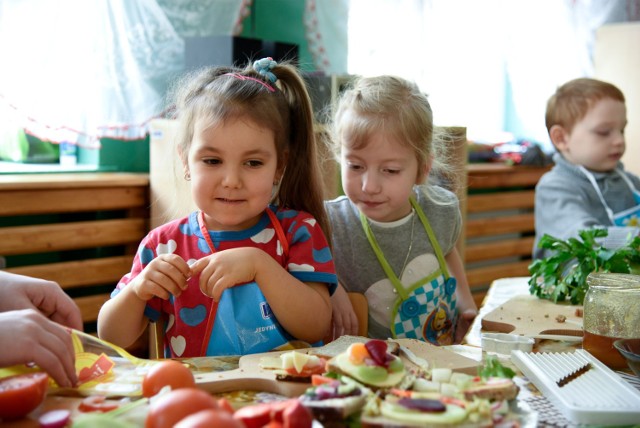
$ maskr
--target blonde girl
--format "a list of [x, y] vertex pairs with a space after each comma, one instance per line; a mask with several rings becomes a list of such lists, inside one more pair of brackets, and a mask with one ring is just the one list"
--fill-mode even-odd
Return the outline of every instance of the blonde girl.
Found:
[[455, 244], [461, 232], [461, 216], [457, 198], [453, 193], [437, 185], [431, 177], [442, 177], [444, 152], [434, 135], [431, 107], [426, 97], [415, 84], [394, 76], [359, 78], [340, 98], [333, 120], [333, 141], [341, 167], [342, 185], [346, 195], [326, 203], [331, 223], [336, 269], [341, 286], [332, 298], [335, 335], [356, 332], [357, 323], [345, 291], [364, 293], [369, 303], [369, 336], [375, 338], [401, 337], [416, 338], [438, 345], [460, 342], [477, 312]]

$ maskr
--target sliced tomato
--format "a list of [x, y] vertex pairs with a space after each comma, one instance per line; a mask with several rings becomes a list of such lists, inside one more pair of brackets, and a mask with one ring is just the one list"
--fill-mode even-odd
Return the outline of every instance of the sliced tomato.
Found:
[[47, 374], [43, 372], [32, 372], [34, 373], [23, 374], [6, 377], [0, 380], [0, 420], [6, 421], [19, 419], [25, 416], [36, 408], [44, 399], [47, 391], [49, 378]]
[[336, 379], [320, 374], [313, 374], [311, 377], [311, 381], [313, 386], [318, 386], [323, 384], [327, 384], [338, 381]]
[[227, 413], [232, 414], [236, 411], [235, 410], [229, 401], [225, 398], [221, 398], [217, 399], [218, 408], [220, 409], [227, 412]]
[[236, 410], [233, 416], [237, 419], [244, 423], [247, 428], [260, 428], [272, 421], [283, 422], [283, 414], [286, 408], [298, 399], [286, 399], [288, 400], [277, 401], [266, 403], [262, 403], [246, 406]]
[[446, 404], [452, 404], [460, 407], [464, 409], [467, 405], [467, 402], [461, 400], [454, 397], [446, 396], [442, 396], [438, 399], [442, 402]]
[[323, 363], [310, 367], [305, 365], [299, 373], [294, 367], [284, 369], [289, 375], [293, 376], [306, 377], [310, 377], [315, 374], [321, 374], [325, 373], [325, 360], [321, 359]]
[[393, 394], [399, 397], [411, 398], [412, 396], [412, 391], [395, 388], [391, 388], [390, 391]]
[[283, 413], [283, 421], [282, 421], [284, 428], [312, 428], [313, 416], [310, 410], [301, 404], [299, 400], [296, 399], [287, 406]]
[[78, 410], [85, 413], [90, 412], [101, 412], [105, 413], [115, 409], [119, 407], [119, 403], [112, 401], [107, 401], [105, 396], [97, 395], [93, 395], [87, 397], [82, 400], [78, 407]]

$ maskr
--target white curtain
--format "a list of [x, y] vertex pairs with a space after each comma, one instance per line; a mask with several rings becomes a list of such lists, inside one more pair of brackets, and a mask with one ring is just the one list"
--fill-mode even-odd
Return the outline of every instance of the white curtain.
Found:
[[347, 74], [349, 0], [306, 0], [304, 16], [305, 33], [309, 51], [313, 57], [315, 69], [326, 74]]
[[592, 75], [591, 51], [595, 29], [606, 22], [628, 20], [629, 4], [637, 5], [637, 1], [571, 0], [350, 0], [349, 19], [349, 46], [348, 71], [353, 74], [372, 75], [387, 73], [396, 74], [415, 81], [430, 96], [436, 124], [466, 126], [470, 138], [486, 141], [505, 139], [505, 131], [521, 138], [530, 138], [550, 148], [544, 122], [544, 112], [547, 100], [557, 86], [573, 78]]
[[167, 84], [184, 69], [184, 37], [195, 35], [230, 35], [241, 30], [241, 22], [251, 2], [247, 0], [0, 0], [0, 136], [13, 134], [7, 127], [22, 127], [44, 140], [57, 141], [68, 140], [84, 146], [95, 147], [101, 137], [136, 139], [145, 137], [147, 121], [162, 113]]

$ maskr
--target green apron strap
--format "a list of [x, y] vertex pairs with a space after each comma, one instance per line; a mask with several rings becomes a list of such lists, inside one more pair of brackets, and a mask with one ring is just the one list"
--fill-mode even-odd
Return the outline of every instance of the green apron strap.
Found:
[[445, 278], [447, 279], [450, 277], [445, 259], [440, 246], [435, 237], [435, 235], [423, 211], [413, 196], [410, 196], [410, 201], [423, 225], [429, 237], [432, 246], [436, 254], [440, 267]]
[[409, 295], [387, 261], [382, 251], [379, 246], [375, 237], [372, 232], [366, 217], [360, 211], [360, 219], [366, 236], [382, 268], [396, 290], [404, 301]]
[[[360, 218], [363, 229], [368, 240], [383, 270], [402, 299], [406, 300], [410, 294], [402, 284], [386, 259], [373, 234], [366, 216], [360, 212]], [[447, 280], [450, 277], [445, 259], [439, 244], [425, 214], [413, 196], [411, 196], [410, 201], [420, 220], [429, 238], [431, 244], [435, 252], [442, 273]]]

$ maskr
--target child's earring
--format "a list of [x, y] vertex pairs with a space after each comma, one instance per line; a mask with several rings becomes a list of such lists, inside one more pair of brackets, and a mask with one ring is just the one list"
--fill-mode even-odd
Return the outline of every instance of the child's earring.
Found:
[[184, 179], [187, 181], [190, 181], [191, 179], [190, 173], [189, 171], [185, 171], [184, 175]]

